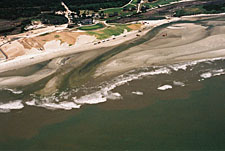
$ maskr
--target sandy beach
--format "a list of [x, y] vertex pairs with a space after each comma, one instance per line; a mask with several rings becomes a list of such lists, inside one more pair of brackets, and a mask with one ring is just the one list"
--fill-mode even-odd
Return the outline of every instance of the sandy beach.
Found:
[[[66, 43], [62, 43], [58, 40], [51, 41], [44, 44], [45, 51], [37, 51], [36, 53], [20, 56], [8, 61], [0, 63], [0, 74], [3, 74], [7, 72], [37, 64], [46, 61], [52, 60], [46, 67], [28, 76], [18, 76], [14, 75], [4, 77], [0, 77], [0, 87], [10, 87], [25, 86], [31, 84], [56, 73], [59, 68], [64, 68], [67, 63], [68, 69], [55, 76], [49, 81], [41, 92], [47, 92], [50, 94], [55, 91], [60, 83], [60, 79], [70, 71], [82, 64], [91, 60], [113, 48], [119, 48], [121, 44], [133, 42], [141, 38], [146, 38], [146, 35], [150, 35], [155, 29], [157, 27], [164, 24], [179, 21], [179, 23], [174, 23], [160, 29], [155, 36], [141, 44], [130, 48], [108, 59], [99, 65], [93, 77], [104, 77], [112, 75], [116, 75], [136, 68], [185, 62], [203, 59], [207, 59], [221, 57], [225, 57], [225, 40], [224, 38], [225, 34], [224, 30], [225, 26], [224, 20], [219, 16], [224, 16], [224, 14], [220, 14], [218, 15], [205, 15], [187, 16], [179, 18], [171, 18], [163, 20], [151, 21], [139, 21], [143, 25], [141, 31], [137, 30], [126, 32], [118, 36], [109, 38], [108, 40], [97, 40], [94, 36], [82, 35], [78, 36], [73, 46], [70, 46]], [[202, 24], [189, 23], [185, 23], [185, 21], [202, 20], [209, 18], [215, 18], [214, 21], [202, 21]], [[77, 57], [71, 60], [74, 61], [61, 61], [70, 55], [74, 55]], [[210, 26], [219, 25], [209, 29], [208, 31], [207, 25]]]
[[[45, 61], [55, 58], [72, 54], [79, 53], [85, 51], [89, 51], [94, 49], [98, 49], [106, 47], [110, 47], [115, 46], [130, 40], [140, 37], [144, 35], [154, 27], [161, 25], [165, 23], [171, 22], [179, 20], [178, 18], [174, 18], [169, 20], [149, 21], [148, 24], [144, 25], [142, 31], [143, 32], [138, 32], [138, 30], [136, 30], [122, 34], [118, 36], [109, 38], [108, 41], [102, 42], [103, 40], [96, 40], [91, 36], [87, 36], [83, 38], [82, 39], [82, 35], [78, 37], [78, 39], [75, 45], [69, 47], [68, 44], [60, 44], [58, 40], [54, 40], [47, 43], [43, 46], [47, 49], [44, 51], [38, 51], [36, 50], [38, 49], [32, 48], [37, 53], [25, 55], [17, 57], [13, 60], [9, 60], [0, 64], [0, 73], [7, 71], [25, 67], [29, 65], [31, 65]], [[94, 41], [100, 42], [102, 43], [95, 45], [94, 45]], [[18, 47], [18, 42], [15, 42], [15, 47]], [[86, 41], [83, 40], [85, 39]], [[137, 36], [138, 33], [138, 37]]]
[[[164, 65], [168, 64], [177, 63], [188, 62], [203, 59], [207, 59], [221, 57], [225, 57], [225, 34], [224, 30], [225, 26], [224, 20], [216, 20], [214, 21], [204, 21], [201, 25], [193, 23], [180, 23], [171, 25], [161, 30], [155, 37], [148, 41], [140, 45], [133, 47], [128, 50], [121, 53], [111, 58], [101, 65], [96, 72], [95, 76], [106, 76], [112, 74], [117, 74], [119, 70], [121, 72], [128, 71], [135, 68], [159, 65]], [[202, 17], [206, 19], [208, 18], [207, 15], [198, 15], [190, 17], [181, 17], [185, 20], [188, 18], [197, 18]], [[208, 29], [207, 25], [212, 25], [212, 28]]]

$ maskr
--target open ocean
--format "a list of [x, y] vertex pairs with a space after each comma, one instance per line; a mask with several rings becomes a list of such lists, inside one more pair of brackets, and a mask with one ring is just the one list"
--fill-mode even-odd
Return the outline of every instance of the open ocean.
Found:
[[[1, 94], [12, 93], [19, 98], [15, 101], [11, 101], [7, 104], [0, 105], [1, 112], [0, 117], [1, 122], [0, 127], [0, 150], [97, 150], [125, 150], [186, 150], [225, 150], [225, 122], [224, 118], [225, 112], [225, 75], [225, 60], [221, 58], [222, 59], [204, 60], [197, 62], [191, 62], [184, 64], [178, 64], [146, 68], [142, 68], [128, 72], [113, 79], [102, 83], [95, 87], [78, 89], [67, 92], [62, 92], [53, 98], [35, 98], [31, 96], [32, 100], [24, 102], [22, 91], [2, 90]], [[54, 106], [62, 102], [61, 106], [56, 110], [52, 110]], [[75, 109], [70, 110], [71, 106]], [[72, 104], [67, 106], [68, 102]], [[58, 103], [54, 100], [58, 99]]]

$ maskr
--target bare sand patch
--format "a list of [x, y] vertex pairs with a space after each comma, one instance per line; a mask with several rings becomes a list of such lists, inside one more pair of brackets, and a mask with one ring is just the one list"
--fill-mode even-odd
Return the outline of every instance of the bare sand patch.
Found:
[[5, 57], [0, 51], [0, 61], [5, 59]]
[[[155, 48], [167, 48], [171, 47], [178, 46], [194, 42], [202, 39], [207, 36], [207, 35], [206, 31], [205, 33], [206, 27], [199, 25], [198, 25], [191, 23], [185, 24], [181, 23], [183, 24], [178, 24], [171, 26], [168, 27], [170, 28], [165, 28], [160, 31], [154, 38], [149, 41], [144, 44], [146, 44], [150, 47]], [[174, 27], [179, 27], [175, 29], [174, 28]]]
[[128, 25], [128, 29], [129, 28], [132, 30], [137, 30], [141, 29], [142, 25], [140, 24], [130, 24], [132, 25]]
[[[54, 44], [52, 46], [57, 43], [54, 48], [57, 49], [64, 49], [69, 48], [67, 46], [71, 46], [75, 44], [76, 42], [77, 37], [78, 37], [86, 34], [83, 32], [76, 32], [65, 31], [61, 32], [57, 32], [49, 33], [35, 37], [23, 38], [17, 41], [11, 42], [2, 46], [2, 50], [9, 56], [9, 59], [13, 59], [17, 57], [29, 54], [34, 54], [43, 51], [48, 50], [50, 49], [44, 49], [46, 48], [45, 46], [47, 42], [48, 44], [46, 45], [50, 45], [49, 42]], [[59, 41], [60, 43], [61, 44], [57, 44], [59, 43], [54, 41]], [[67, 47], [65, 48], [63, 47], [65, 46]]]
[[24, 55], [26, 50], [25, 49], [19, 42], [16, 41], [9, 44], [5, 44], [7, 45], [2, 46], [2, 49], [6, 54], [9, 58], [10, 59], [16, 58], [16, 57]]
[[212, 35], [225, 34], [225, 25], [223, 26], [217, 26], [212, 28], [210, 34]]
[[94, 42], [96, 39], [96, 37], [95, 36], [83, 35], [79, 35], [81, 36], [77, 37], [75, 45], [82, 45], [88, 43]]
[[[47, 42], [55, 40], [58, 41], [60, 41], [62, 45], [62, 43], [67, 43], [69, 45], [74, 45], [76, 41], [77, 37], [81, 36], [79, 35], [83, 35], [86, 33], [80, 32], [71, 32], [67, 31], [69, 32], [57, 32], [51, 33], [44, 35], [43, 35], [36, 37], [26, 39], [21, 43], [23, 44], [25, 43], [24, 47], [27, 47], [25, 48], [30, 49], [34, 47], [35, 48], [43, 48], [43, 47]], [[28, 48], [27, 46], [28, 43]]]

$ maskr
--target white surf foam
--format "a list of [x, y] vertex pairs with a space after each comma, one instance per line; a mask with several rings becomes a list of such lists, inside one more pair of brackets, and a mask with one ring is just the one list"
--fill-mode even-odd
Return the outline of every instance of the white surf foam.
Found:
[[32, 101], [27, 101], [24, 103], [30, 106], [35, 106], [36, 104], [36, 103], [35, 99], [30, 100]]
[[165, 67], [161, 67], [153, 71], [149, 71], [137, 73], [127, 73], [117, 77], [112, 80], [113, 81], [103, 83], [99, 86], [100, 90], [93, 92], [93, 93], [82, 96], [80, 98], [74, 97], [72, 97], [73, 102], [71, 103], [66, 104], [66, 102], [60, 102], [60, 99], [68, 99], [71, 94], [72, 93], [63, 92], [58, 96], [56, 97], [55, 95], [48, 97], [43, 97], [38, 99], [34, 99], [30, 101], [27, 101], [26, 104], [31, 106], [44, 107], [44, 108], [53, 110], [56, 109], [60, 109], [69, 110], [75, 108], [79, 108], [81, 105], [86, 104], [96, 104], [105, 102], [109, 99], [110, 100], [117, 100], [122, 99], [122, 97], [119, 93], [115, 92], [112, 92], [112, 90], [119, 86], [123, 85], [131, 81], [142, 78], [143, 77], [154, 75], [165, 74], [169, 74], [171, 70]]
[[11, 111], [12, 110], [18, 110], [23, 108], [25, 106], [22, 104], [22, 100], [18, 100], [14, 101], [11, 101], [7, 103], [4, 103], [0, 104], [0, 113], [6, 113]]
[[78, 104], [95, 104], [102, 103], [107, 101], [107, 99], [114, 100], [122, 99], [122, 96], [118, 93], [114, 93], [109, 90], [108, 91], [103, 89], [103, 90], [98, 91], [88, 95], [83, 96], [80, 98], [79, 99], [75, 98], [74, 97], [74, 102]]
[[132, 94], [139, 95], [143, 95], [145, 93], [138, 91], [133, 91]]
[[7, 88], [4, 88], [0, 89], [1, 90], [6, 90], [12, 92], [14, 94], [22, 94], [24, 92], [22, 90], [18, 90]]
[[217, 76], [222, 75], [224, 75], [225, 74], [225, 70], [223, 69], [218, 69], [220, 70], [215, 70], [209, 71], [200, 75], [200, 77], [204, 78], [205, 79]]
[[[28, 105], [42, 107], [53, 110], [54, 109], [60, 109], [69, 110], [75, 108], [81, 108], [79, 107], [85, 104], [96, 104], [105, 102], [108, 100], [115, 100], [122, 99], [122, 97], [119, 93], [115, 93], [111, 91], [115, 89], [115, 88], [131, 82], [131, 81], [140, 79], [144, 77], [156, 75], [166, 74], [170, 74], [172, 70], [176, 71], [181, 70], [187, 70], [187, 67], [195, 65], [201, 62], [212, 61], [224, 59], [225, 58], [217, 58], [213, 59], [201, 60], [185, 63], [176, 64], [165, 67], [160, 66], [152, 68], [144, 68], [141, 70], [135, 71], [137, 70], [133, 70], [117, 77], [108, 82], [104, 82], [95, 88], [96, 90], [93, 92], [93, 89], [90, 89], [92, 93], [84, 95], [80, 97], [72, 96], [75, 94], [72, 92], [63, 92], [59, 95], [54, 95], [50, 97], [38, 98], [38, 99], [27, 102], [25, 103]], [[172, 85], [164, 85], [159, 87], [156, 89], [163, 91], [168, 89], [172, 89]], [[173, 85], [180, 86], [185, 86], [184, 82], [175, 81], [174, 80]], [[64, 102], [60, 102], [61, 99], [68, 100], [70, 97], [73, 102], [69, 102], [65, 101]], [[139, 91], [131, 93], [138, 95], [143, 95], [143, 92], [137, 92]], [[222, 70], [219, 72], [215, 72], [215, 76], [216, 75], [222, 74]]]
[[136, 74], [128, 74], [126, 75], [124, 74], [116, 78], [107, 84], [105, 85], [107, 86], [102, 87], [101, 90], [88, 95], [82, 96], [82, 97], [78, 99], [76, 98], [74, 101], [79, 104], [94, 104], [101, 103], [107, 101], [107, 99], [113, 99], [113, 100], [117, 99], [121, 99], [123, 97], [118, 93], [112, 93], [111, 91], [117, 87], [125, 84], [129, 82], [146, 76], [162, 74], [169, 74], [170, 72], [171, 71], [167, 68], [163, 67], [153, 71], [147, 72], [143, 72]]
[[73, 102], [69, 102], [63, 101], [65, 102], [55, 103], [44, 103], [37, 106], [42, 107], [52, 110], [60, 109], [69, 110], [80, 108], [81, 105], [78, 105]]
[[173, 81], [173, 85], [178, 86], [182, 86], [182, 87], [186, 85], [182, 82], [178, 81]]
[[224, 75], [225, 74], [225, 70], [223, 69], [219, 69], [221, 70], [216, 70], [212, 71], [214, 72], [214, 75], [212, 76], [217, 76]]
[[175, 71], [182, 70], [187, 70], [187, 68], [195, 65], [199, 63], [205, 62], [209, 62], [207, 63], [214, 61], [220, 60], [224, 60], [225, 58], [225, 57], [217, 57], [219, 58], [204, 59], [194, 61], [182, 63], [173, 64], [168, 66], [169, 67]]
[[199, 76], [206, 79], [207, 78], [209, 78], [213, 76], [212, 73], [208, 72], [206, 73], [204, 73]]
[[56, 103], [47, 102], [43, 103], [37, 104], [38, 101], [35, 99], [33, 99], [33, 100], [25, 102], [27, 105], [32, 106], [42, 107], [47, 109], [54, 110], [59, 109], [70, 110], [80, 108], [81, 105], [79, 105], [73, 102], [67, 102], [67, 101]]
[[110, 93], [107, 95], [107, 99], [113, 100], [117, 100], [122, 99], [122, 98], [121, 94], [116, 92], [117, 93]]
[[82, 98], [76, 99], [73, 101], [77, 103], [80, 104], [96, 104], [104, 102], [108, 99], [105, 97], [104, 96], [101, 92], [102, 91], [100, 91], [87, 95], [80, 97]]
[[195, 65], [199, 62], [196, 61], [192, 61], [194, 62], [182, 63], [170, 65], [168, 66], [171, 68], [175, 71], [182, 70], [187, 70], [188, 67], [191, 66]]
[[172, 89], [172, 86], [170, 85], [164, 85], [159, 87], [156, 89], [163, 91], [168, 89]]

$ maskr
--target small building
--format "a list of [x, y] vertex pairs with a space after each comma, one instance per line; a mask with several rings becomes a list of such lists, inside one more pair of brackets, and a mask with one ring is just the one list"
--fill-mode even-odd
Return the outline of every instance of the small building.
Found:
[[88, 25], [93, 24], [93, 18], [86, 18], [88, 19], [84, 19], [80, 21], [82, 25]]

